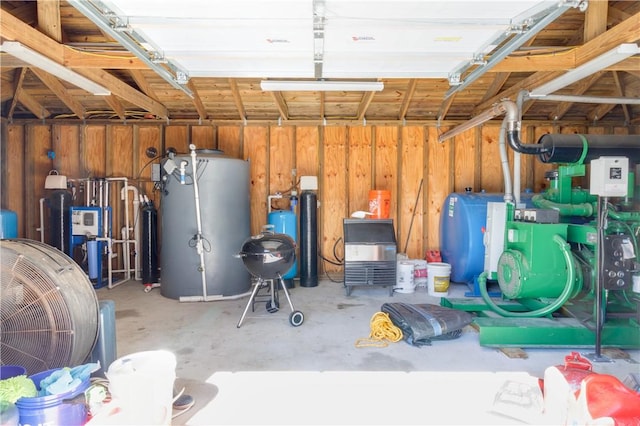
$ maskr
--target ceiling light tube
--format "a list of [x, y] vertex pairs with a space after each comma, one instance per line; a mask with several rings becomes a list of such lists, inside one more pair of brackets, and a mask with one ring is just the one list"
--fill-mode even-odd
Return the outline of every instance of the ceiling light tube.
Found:
[[302, 81], [264, 80], [260, 82], [262, 91], [364, 91], [366, 92], [383, 90], [384, 86], [383, 82], [369, 81], [331, 81], [327, 80], [309, 81]]
[[631, 43], [624, 43], [594, 59], [571, 70], [559, 77], [546, 83], [530, 92], [528, 97], [540, 97], [548, 95], [555, 92], [588, 76], [596, 72], [604, 69], [627, 58], [640, 52], [638, 45]]
[[55, 76], [87, 91], [95, 95], [111, 95], [109, 90], [72, 70], [49, 58], [25, 46], [18, 42], [10, 41], [4, 41], [0, 46], [0, 51], [5, 52], [25, 62], [34, 67], [39, 68]]

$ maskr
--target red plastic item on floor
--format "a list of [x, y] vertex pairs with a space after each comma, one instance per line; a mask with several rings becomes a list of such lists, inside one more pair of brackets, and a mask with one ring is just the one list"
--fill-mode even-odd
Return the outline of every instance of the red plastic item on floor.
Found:
[[584, 378], [581, 384], [580, 393], [578, 400], [578, 405], [585, 409], [593, 419], [606, 418], [610, 418], [614, 420], [616, 426], [636, 426], [640, 424], [640, 394], [628, 388], [617, 378], [613, 376], [605, 374], [591, 374]]
[[574, 392], [575, 396], [577, 397], [579, 393], [581, 382], [587, 377], [592, 374], [592, 365], [590, 361], [582, 356], [577, 352], [571, 352], [569, 355], [565, 356], [565, 362], [564, 366], [561, 365], [555, 366], [565, 378], [568, 384]]
[[430, 263], [437, 262], [442, 262], [441, 254], [439, 250], [428, 250], [425, 256], [425, 260]]

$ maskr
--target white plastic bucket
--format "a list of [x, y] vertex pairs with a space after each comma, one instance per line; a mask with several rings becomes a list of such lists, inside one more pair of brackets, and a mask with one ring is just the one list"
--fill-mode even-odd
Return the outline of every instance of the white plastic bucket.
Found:
[[155, 425], [170, 425], [172, 417], [173, 389], [175, 378], [176, 358], [174, 354], [168, 351], [159, 350], [134, 353], [118, 359], [111, 364], [105, 374], [109, 382], [109, 388], [112, 398], [112, 402], [119, 407], [118, 419], [122, 424]]
[[451, 265], [446, 263], [434, 262], [427, 264], [427, 274], [428, 272], [427, 287], [428, 293], [433, 296], [440, 297], [444, 297], [448, 295], [448, 290], [450, 282]]
[[416, 287], [426, 288], [428, 284], [428, 272], [427, 268], [428, 262], [425, 260], [420, 259], [411, 260], [414, 264], [414, 282]]
[[395, 291], [401, 293], [413, 293], [415, 289], [414, 274], [414, 263], [408, 260], [398, 261], [397, 265], [396, 284]]

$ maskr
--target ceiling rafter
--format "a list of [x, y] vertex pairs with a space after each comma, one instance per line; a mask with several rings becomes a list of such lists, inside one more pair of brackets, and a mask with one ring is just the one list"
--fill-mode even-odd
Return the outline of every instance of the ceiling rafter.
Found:
[[[585, 19], [583, 29], [583, 41], [589, 41], [600, 35], [606, 31], [606, 27], [608, 10], [608, 2], [598, 1], [590, 3], [585, 14]], [[598, 72], [584, 79], [576, 84], [572, 92], [573, 95], [583, 95], [605, 72]], [[571, 108], [573, 104], [572, 102], [560, 102], [557, 106], [554, 112], [552, 112], [549, 118], [556, 121], [562, 119]]]
[[192, 79], [190, 79], [186, 86], [190, 89], [193, 95], [192, 101], [196, 109], [201, 120], [206, 120], [208, 116], [206, 109], [198, 93], [198, 91]]
[[15, 94], [9, 112], [9, 116], [10, 120], [12, 117], [18, 102], [24, 106], [37, 117], [40, 119], [44, 119], [50, 116], [50, 112], [23, 89], [23, 82], [28, 68], [22, 68], [20, 71], [19, 76], [16, 80]]
[[270, 93], [276, 105], [279, 112], [280, 117], [284, 120], [288, 120], [289, 118], [288, 106], [281, 92], [277, 91], [272, 91]]
[[375, 92], [365, 92], [363, 95], [362, 100], [359, 105], [356, 117], [357, 120], [362, 120], [366, 117], [366, 112], [372, 101], [374, 96], [375, 96]]
[[[615, 104], [606, 103], [602, 103], [595, 106], [587, 115], [588, 120], [594, 122], [601, 119], [609, 112], [615, 107]], [[624, 97], [624, 88], [617, 72], [612, 73], [616, 89], [609, 95]], [[629, 109], [627, 105], [622, 104], [621, 107], [622, 107], [626, 122], [630, 121]]]
[[26, 72], [29, 70], [25, 67], [26, 68], [21, 68], [16, 70], [15, 75], [16, 73], [16, 77], [14, 80], [13, 89], [14, 95], [12, 99], [8, 114], [9, 119], [13, 119], [13, 114], [17, 105], [18, 101], [18, 96], [22, 90], [22, 86]]
[[246, 113], [243, 102], [238, 89], [236, 79], [230, 77], [228, 80], [234, 102], [239, 115], [241, 120], [246, 120]]
[[[17, 41], [39, 53], [57, 62], [62, 64], [66, 47], [21, 21], [0, 8], [0, 36], [8, 40]], [[74, 70], [95, 82], [99, 81], [101, 85], [105, 86], [114, 94], [159, 117], [166, 118], [168, 114], [166, 107], [158, 102], [139, 92], [102, 69], [85, 69], [79, 68]]]
[[60, 0], [37, 0], [37, 9], [38, 29], [52, 39], [60, 43], [63, 41], [62, 36], [63, 38], [60, 16]]
[[126, 112], [124, 107], [120, 101], [119, 101], [115, 95], [111, 94], [111, 95], [106, 96], [105, 95], [104, 100], [112, 109], [118, 116], [120, 119], [125, 120], [126, 118]]
[[408, 110], [411, 102], [415, 93], [417, 85], [417, 79], [411, 79], [408, 84], [407, 88], [405, 92], [398, 116], [398, 119], [403, 120], [405, 119]]
[[76, 100], [73, 96], [71, 96], [69, 91], [56, 77], [38, 68], [34, 67], [29, 69], [67, 106], [79, 118], [85, 118], [85, 109], [80, 102]]
[[142, 73], [141, 70], [135, 69], [130, 69], [129, 73], [133, 79], [140, 90], [149, 97], [157, 101], [158, 99], [154, 91], [146, 78]]
[[[632, 43], [637, 42], [640, 37], [640, 11], [623, 22], [583, 45], [575, 49], [576, 62], [573, 68], [589, 61], [622, 43]], [[494, 104], [502, 99], [507, 98], [515, 99], [521, 90], [530, 90], [554, 79], [562, 74], [561, 72], [552, 72], [538, 71], [495, 96], [481, 103], [474, 108], [474, 114], [476, 115], [487, 110]]]

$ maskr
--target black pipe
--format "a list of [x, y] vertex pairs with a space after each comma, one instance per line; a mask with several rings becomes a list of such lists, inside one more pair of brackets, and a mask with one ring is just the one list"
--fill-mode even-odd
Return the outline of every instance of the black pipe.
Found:
[[141, 253], [142, 275], [142, 281], [144, 285], [151, 285], [159, 282], [159, 273], [157, 247], [157, 211], [151, 201], [146, 204], [142, 210], [142, 230]]
[[522, 144], [519, 138], [517, 130], [510, 130], [506, 132], [508, 144], [515, 151], [523, 154], [538, 155], [541, 162], [546, 163], [577, 163], [582, 159], [583, 164], [602, 156], [625, 156], [632, 162], [636, 163], [640, 162], [640, 136], [634, 135], [592, 135], [570, 134], [545, 134], [539, 139], [537, 144]]
[[540, 155], [544, 153], [546, 149], [545, 147], [541, 145], [529, 144], [523, 145], [519, 139], [519, 132], [516, 130], [508, 130], [506, 133], [507, 141], [509, 145], [513, 150], [522, 154], [536, 155]]
[[303, 287], [314, 287], [318, 285], [318, 266], [317, 231], [317, 199], [316, 194], [312, 191], [302, 191], [300, 198], [300, 284]]
[[[544, 147], [539, 156], [540, 161], [544, 163], [578, 163], [583, 156], [585, 157], [581, 160], [585, 163], [603, 156], [623, 156], [628, 158], [632, 162], [637, 163], [640, 159], [640, 136], [634, 135], [592, 135], [570, 134], [545, 134], [538, 140], [538, 145]], [[587, 150], [586, 154], [584, 153], [585, 145]]]

